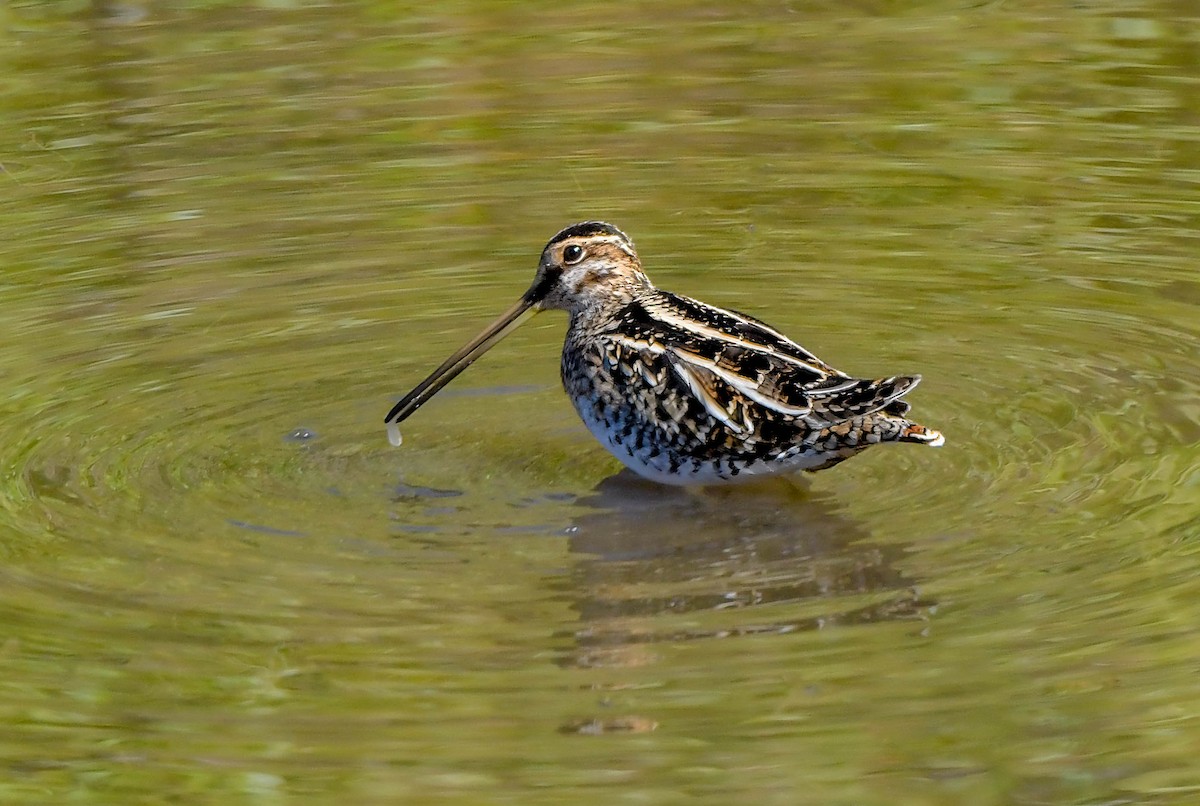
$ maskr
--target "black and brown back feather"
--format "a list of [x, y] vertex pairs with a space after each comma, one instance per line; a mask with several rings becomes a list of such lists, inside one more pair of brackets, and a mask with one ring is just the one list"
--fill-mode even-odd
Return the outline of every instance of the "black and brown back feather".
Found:
[[758, 319], [651, 288], [582, 334], [579, 356], [592, 351], [597, 373], [577, 373], [564, 363], [564, 382], [589, 376], [601, 385], [604, 375], [617, 379], [625, 392], [608, 395], [601, 387], [579, 391], [598, 408], [616, 408], [615, 418], [622, 419], [621, 408], [629, 408], [627, 419], [676, 424], [685, 434], [667, 448], [707, 461], [720, 457], [770, 459], [839, 424], [873, 416], [898, 422], [890, 430], [898, 433], [907, 422], [899, 419], [909, 408], [900, 398], [918, 384], [920, 376], [897, 376], [880, 379], [856, 379], [832, 367]]

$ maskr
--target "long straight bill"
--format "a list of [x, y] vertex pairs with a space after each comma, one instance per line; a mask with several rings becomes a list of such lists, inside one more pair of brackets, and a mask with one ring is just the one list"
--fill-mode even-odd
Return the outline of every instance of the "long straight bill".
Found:
[[523, 297], [477, 336], [453, 354], [393, 407], [384, 420], [388, 428], [389, 441], [396, 447], [403, 441], [397, 425], [407, 418], [477, 359], [498, 342], [514, 330], [536, 311], [529, 299]]

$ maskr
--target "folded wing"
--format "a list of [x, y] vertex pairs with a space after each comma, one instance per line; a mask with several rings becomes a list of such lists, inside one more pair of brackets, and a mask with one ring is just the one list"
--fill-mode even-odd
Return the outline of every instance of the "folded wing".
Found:
[[705, 412], [733, 435], [752, 435], [758, 421], [765, 419], [777, 422], [804, 418], [810, 427], [827, 425], [880, 410], [901, 415], [908, 407], [899, 399], [919, 382], [918, 376], [877, 379], [854, 379], [826, 364], [810, 352], [758, 320], [674, 295], [658, 296], [652, 308], [633, 302], [623, 318], [623, 334], [612, 334], [613, 346], [634, 363], [649, 368], [650, 378], [659, 386], [670, 384], [695, 399]]

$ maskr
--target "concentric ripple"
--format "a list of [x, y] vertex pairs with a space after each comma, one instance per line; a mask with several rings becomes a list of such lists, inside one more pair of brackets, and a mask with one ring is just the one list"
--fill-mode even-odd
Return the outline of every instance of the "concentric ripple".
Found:
[[[914, 396], [914, 416], [948, 434], [944, 449], [886, 445], [813, 478], [717, 491], [679, 491], [630, 480], [578, 424], [554, 377], [562, 320], [516, 335], [413, 419], [401, 449], [389, 446], [381, 420], [395, 393], [443, 357], [472, 324], [451, 322], [430, 339], [428, 322], [320, 314], [320, 300], [302, 295], [280, 308], [275, 287], [245, 291], [241, 314], [198, 300], [187, 315], [145, 319], [138, 293], [112, 297], [106, 315], [69, 321], [38, 291], [13, 321], [31, 348], [3, 367], [15, 394], [0, 425], [6, 566], [1, 572], [11, 651], [36, 659], [69, 660], [79, 674], [22, 701], [46, 724], [77, 723], [102, 734], [117, 716], [209, 736], [223, 707], [269, 715], [246, 723], [269, 734], [281, 703], [320, 710], [332, 691], [369, 704], [389, 684], [391, 716], [417, 748], [444, 736], [423, 708], [468, 709], [467, 734], [497, 699], [537, 696], [553, 704], [539, 729], [544, 735], [655, 734], [678, 729], [690, 697], [716, 697], [706, 664], [678, 666], [678, 657], [710, 656], [747, 688], [769, 693], [780, 679], [859, 667], [861, 652], [891, 653], [963, 629], [964, 617], [992, 625], [958, 640], [980, 641], [999, 698], [1023, 678], [990, 661], [1012, 601], [1042, 603], [1041, 578], [1095, 592], [1092, 600], [1046, 604], [1048, 621], [1072, 611], [1078, 630], [1066, 639], [1090, 651], [1092, 631], [1145, 635], [1162, 616], [1126, 606], [1123, 591], [1152, 582], [1165, 603], [1191, 589], [1168, 544], [1196, 524], [1199, 367], [1189, 301], [1146, 300], [1155, 288], [1096, 289], [1063, 283], [1023, 307], [990, 309], [989, 295], [965, 286], [960, 303], [905, 327], [903, 338], [844, 339], [830, 359], [847, 368], [899, 343], [926, 380]], [[1036, 647], [1022, 659], [1045, 675], [1066, 674], [1064, 655]], [[979, 696], [952, 684], [931, 697], [951, 709], [978, 707]], [[312, 717], [306, 729], [311, 743], [347, 719], [341, 712]], [[373, 704], [354, 714], [353, 724], [369, 732], [376, 713]], [[1129, 545], [1161, 560], [1128, 567]], [[176, 692], [198, 686], [214, 691], [180, 704]], [[905, 685], [925, 685], [918, 665]], [[487, 318], [487, 298], [469, 318]], [[221, 759], [221, 747], [192, 749]], [[150, 681], [150, 694], [126, 681]], [[359, 306], [377, 290], [365, 284]]]
[[[50, 613], [76, 601], [98, 635], [123, 625], [133, 634], [149, 621], [238, 625], [279, 637], [294, 611], [307, 610], [305, 593], [323, 585], [353, 589], [357, 559], [348, 544], [388, 557], [386, 520], [368, 524], [352, 515], [364, 499], [386, 503], [386, 478], [373, 470], [386, 446], [347, 439], [346, 400], [317, 398], [298, 357], [317, 360], [313, 370], [336, 365], [279, 340], [240, 338], [202, 324], [191, 330], [185, 316], [148, 328], [141, 317], [112, 316], [77, 327], [68, 339], [25, 339], [37, 347], [24, 363], [7, 368], [12, 384], [28, 389], [31, 406], [16, 400], [3, 422], [4, 501], [11, 514], [4, 551], [21, 560], [22, 587], [45, 593]], [[375, 596], [349, 596], [314, 608], [317, 620], [381, 625], [365, 617]], [[310, 427], [332, 436], [295, 440], [295, 431]], [[40, 327], [36, 320], [25, 322], [25, 334]], [[127, 618], [112, 618], [114, 609], [126, 611]]]
[[[859, 493], [859, 511], [888, 512], [897, 506], [894, 496], [920, 503], [915, 512], [931, 514], [929, 527], [952, 532], [1007, 521], [1015, 528], [1046, 528], [1053, 521], [1060, 540], [1080, 530], [1090, 533], [1105, 526], [1137, 525], [1151, 533], [1170, 524], [1140, 520], [1143, 507], [1194, 496], [1195, 447], [1200, 439], [1200, 352], [1196, 352], [1195, 308], [1184, 304], [1145, 304], [1145, 292], [1090, 294], [1063, 284], [1053, 304], [1010, 309], [993, 340], [981, 336], [947, 340], [931, 350], [926, 383], [914, 396], [915, 416], [947, 432], [947, 446], [939, 456], [907, 451], [878, 461], [859, 477], [863, 486], [886, 485], [898, 468], [904, 485], [880, 496]], [[946, 314], [925, 320], [912, 338], [917, 345], [926, 343], [924, 333], [972, 333], [970, 320]]]
[[[342, 356], [371, 328], [335, 333], [339, 344], [302, 350], [277, 338], [243, 339], [201, 328], [208, 340], [191, 341], [198, 329], [182, 318], [105, 344], [92, 341], [120, 322], [103, 318], [78, 333], [88, 348], [50, 350], [39, 357], [35, 372], [10, 369], [13, 383], [44, 403], [15, 406], [5, 421], [4, 461], [11, 470], [5, 498], [15, 532], [37, 538], [6, 543], [8, 553], [50, 552], [55, 540], [71, 541], [73, 555], [152, 562], [161, 585], [199, 577], [235, 576], [246, 602], [261, 600], [259, 571], [302, 558], [314, 542], [389, 534], [394, 525], [363, 526], [360, 515], [395, 497], [402, 531], [467, 532], [479, 529], [570, 529], [578, 519], [568, 507], [612, 466], [583, 436], [553, 387], [524, 387], [499, 397], [493, 409], [502, 416], [536, 398], [557, 409], [550, 432], [514, 419], [504, 440], [480, 444], [473, 435], [491, 429], [472, 396], [448, 392], [427, 416], [420, 437], [397, 452], [388, 447], [377, 422], [384, 395], [353, 397], [359, 386]], [[1064, 529], [1086, 512], [1090, 528], [1121, 521], [1186, 493], [1200, 424], [1197, 415], [1200, 367], [1194, 332], [1182, 326], [1191, 306], [1161, 303], [1152, 314], [1116, 314], [1112, 290], [1102, 305], [1082, 306], [1078, 289], [1068, 287], [1052, 306], [1012, 313], [1006, 339], [998, 345], [978, 336], [935, 343], [940, 333], [970, 330], [952, 317], [930, 320], [908, 335], [914, 349], [927, 349], [926, 383], [914, 400], [921, 418], [951, 435], [941, 451], [888, 447], [815, 480], [816, 487], [851, 505], [854, 517], [881, 521], [901, 507], [914, 514], [909, 533], [956, 533], [1035, 511], [1040, 524], [1060, 518]], [[523, 465], [516, 475], [489, 481], [518, 506], [499, 519], [481, 502], [390, 492], [389, 466], [404, 485], [467, 491], [473, 474], [492, 474], [515, 460]], [[530, 495], [517, 487], [533, 483], [565, 495], [556, 505], [521, 514]], [[112, 585], [146, 591], [145, 566], [130, 564]], [[718, 534], [737, 534], [738, 524], [714, 525], [715, 510], [704, 522]], [[494, 375], [512, 374], [514, 361], [498, 359]], [[242, 549], [268, 542], [269, 554]], [[538, 347], [553, 362], [553, 341]]]

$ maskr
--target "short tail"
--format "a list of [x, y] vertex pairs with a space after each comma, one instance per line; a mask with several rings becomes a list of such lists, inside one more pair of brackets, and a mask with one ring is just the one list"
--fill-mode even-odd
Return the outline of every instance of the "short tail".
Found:
[[914, 423], [909, 423], [903, 429], [896, 441], [920, 443], [935, 447], [941, 447], [945, 441], [944, 435], [939, 431]]

